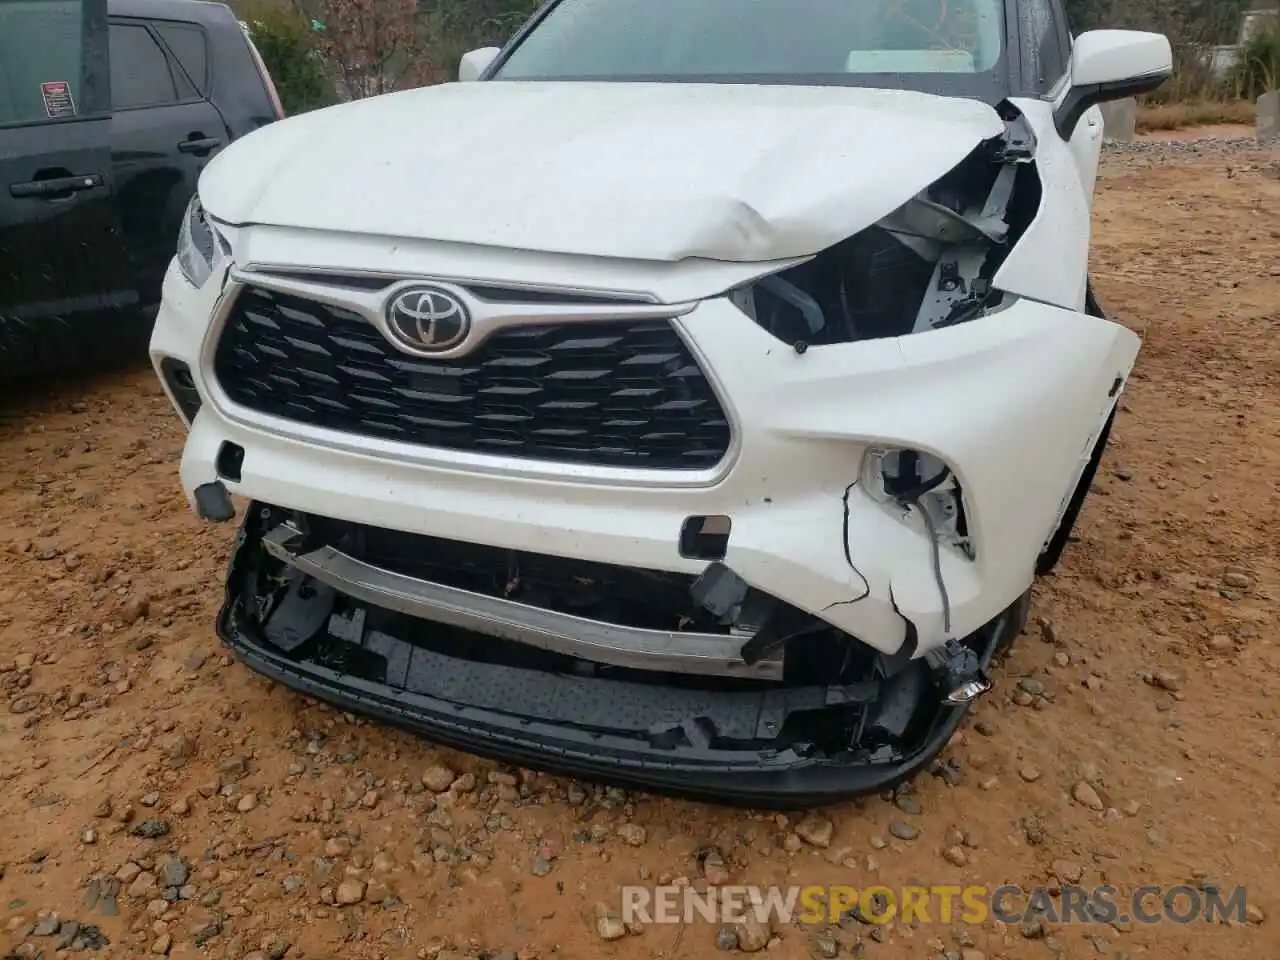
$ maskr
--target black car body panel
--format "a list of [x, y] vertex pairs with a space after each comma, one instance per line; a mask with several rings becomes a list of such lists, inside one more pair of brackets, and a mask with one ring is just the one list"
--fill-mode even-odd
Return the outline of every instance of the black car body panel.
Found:
[[[203, 0], [41, 0], [0, 35], [0, 57], [8, 47], [12, 66], [0, 86], [0, 382], [94, 365], [128, 353], [142, 354], [183, 215], [204, 165], [226, 144], [279, 117], [241, 26], [228, 6]], [[16, 57], [12, 49], [30, 41], [23, 31], [40, 35], [39, 56]]]

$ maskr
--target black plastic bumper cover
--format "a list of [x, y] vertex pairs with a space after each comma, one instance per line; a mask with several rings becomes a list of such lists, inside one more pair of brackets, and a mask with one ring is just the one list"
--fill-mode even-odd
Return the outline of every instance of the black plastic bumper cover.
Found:
[[[729, 750], [695, 742], [672, 749], [649, 746], [620, 728], [616, 737], [554, 718], [536, 717], [495, 708], [492, 696], [478, 697], [482, 705], [422, 693], [372, 681], [286, 652], [267, 641], [259, 628], [245, 613], [245, 597], [238, 595], [237, 557], [247, 546], [243, 532], [231, 563], [227, 598], [217, 623], [219, 636], [247, 666], [274, 681], [342, 708], [418, 732], [434, 742], [506, 763], [608, 784], [721, 803], [778, 809], [807, 807], [855, 795], [884, 791], [911, 778], [935, 758], [958, 728], [969, 707], [939, 706], [931, 725], [909, 754], [884, 761], [853, 753], [841, 758], [806, 756], [791, 750]], [[510, 701], [564, 701], [564, 678], [534, 670], [522, 670], [508, 688], [522, 691]], [[472, 672], [485, 666], [436, 654], [431, 657], [432, 690], [475, 690]], [[1018, 603], [980, 631], [983, 664], [1020, 629]], [[649, 689], [661, 701], [667, 688], [617, 683], [631, 694]], [[609, 685], [611, 681], [577, 679], [578, 683]]]

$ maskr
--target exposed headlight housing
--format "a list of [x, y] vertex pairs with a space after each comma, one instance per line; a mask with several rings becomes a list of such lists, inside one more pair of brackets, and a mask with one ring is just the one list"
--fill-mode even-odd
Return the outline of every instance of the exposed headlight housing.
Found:
[[191, 200], [181, 223], [176, 254], [182, 275], [196, 288], [202, 287], [212, 275], [215, 267], [227, 252], [225, 244], [209, 221], [200, 202], [199, 195], [194, 195]]

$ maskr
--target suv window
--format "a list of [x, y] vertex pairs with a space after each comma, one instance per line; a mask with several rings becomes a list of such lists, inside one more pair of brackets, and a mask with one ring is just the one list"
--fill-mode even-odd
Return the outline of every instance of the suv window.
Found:
[[525, 34], [493, 75], [498, 80], [570, 79], [693, 80], [798, 83], [825, 83], [934, 90], [962, 95], [993, 86], [1004, 65], [1004, 0], [683, 0], [560, 0]]
[[110, 53], [112, 100], [114, 108], [121, 109], [158, 105], [179, 102], [178, 91], [165, 53], [145, 26], [115, 23], [110, 24]]
[[85, 111], [83, 100], [84, 54], [82, 0], [0, 0], [0, 125], [39, 122], [76, 115]]
[[169, 22], [155, 22], [153, 25], [201, 96], [207, 94], [208, 53], [205, 33], [201, 28], [193, 24], [181, 24]]

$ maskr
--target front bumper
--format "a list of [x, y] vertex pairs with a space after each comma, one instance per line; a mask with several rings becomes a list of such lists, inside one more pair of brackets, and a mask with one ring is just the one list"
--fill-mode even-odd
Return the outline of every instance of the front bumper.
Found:
[[[274, 509], [255, 503], [244, 521], [230, 565], [225, 602], [218, 619], [219, 636], [248, 667], [288, 687], [350, 710], [416, 731], [437, 742], [523, 767], [692, 798], [773, 808], [803, 807], [896, 786], [927, 766], [951, 738], [968, 708], [941, 703], [919, 661], [892, 678], [874, 677], [852, 683], [783, 686], [757, 683], [672, 686], [631, 670], [590, 677], [452, 652], [434, 624], [425, 643], [415, 621], [319, 587], [309, 577], [268, 601], [279, 582], [275, 551], [263, 545]], [[1028, 604], [1026, 595], [964, 642], [978, 653], [983, 666], [1024, 627]]]
[[[707, 562], [682, 556], [677, 541], [690, 516], [729, 517], [733, 526], [723, 563], [750, 586], [822, 619], [881, 653], [921, 656], [947, 639], [978, 633], [1029, 588], [1037, 557], [1064, 508], [1137, 351], [1136, 337], [1116, 324], [1027, 300], [965, 324], [917, 336], [815, 347], [800, 355], [751, 323], [726, 298], [703, 301], [673, 321], [715, 384], [734, 429], [734, 446], [714, 470], [632, 473], [495, 457], [467, 456], [262, 418], [230, 401], [213, 376], [211, 323], [224, 297], [219, 277], [197, 292], [171, 269], [151, 345], [154, 362], [177, 359], [190, 367], [201, 402], [191, 426], [181, 468], [182, 483], [194, 508], [199, 490], [215, 483], [237, 495], [348, 522], [513, 550], [676, 573], [698, 574]], [[937, 558], [947, 602], [940, 592], [931, 537], [919, 515], [876, 501], [858, 482], [864, 454], [871, 447], [910, 448], [940, 457], [961, 484], [973, 557], [946, 546]], [[228, 447], [241, 451], [231, 476], [221, 456]]]

